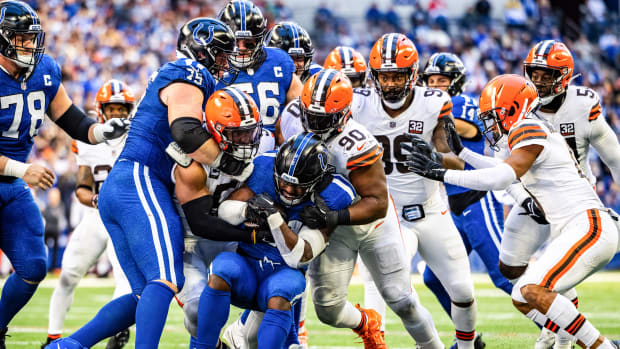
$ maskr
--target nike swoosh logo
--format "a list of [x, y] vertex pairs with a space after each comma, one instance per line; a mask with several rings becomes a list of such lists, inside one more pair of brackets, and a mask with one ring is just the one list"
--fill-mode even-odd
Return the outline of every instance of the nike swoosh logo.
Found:
[[442, 210], [441, 214], [444, 215], [449, 211], [447, 210], [443, 211]]
[[366, 142], [364, 142], [361, 146], [357, 147], [358, 152], [359, 151], [365, 146]]
[[471, 214], [471, 210], [468, 210], [463, 212], [463, 216], [465, 216], [469, 214], [470, 212]]

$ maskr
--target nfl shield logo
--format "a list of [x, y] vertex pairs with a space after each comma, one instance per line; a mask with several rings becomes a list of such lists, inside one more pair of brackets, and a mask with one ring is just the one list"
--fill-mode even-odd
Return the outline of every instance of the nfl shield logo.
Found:
[[391, 128], [395, 128], [396, 126], [396, 122], [394, 121], [390, 121], [389, 123], [389, 127]]

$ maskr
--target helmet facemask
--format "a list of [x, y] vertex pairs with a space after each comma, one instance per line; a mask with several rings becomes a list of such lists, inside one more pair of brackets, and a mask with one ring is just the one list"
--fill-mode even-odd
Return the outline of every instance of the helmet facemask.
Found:
[[535, 85], [542, 105], [547, 105], [557, 96], [565, 92], [562, 82], [571, 71], [567, 68], [557, 68], [539, 64], [529, 63], [524, 63], [524, 76]]
[[304, 183], [300, 183], [298, 177], [291, 176], [286, 173], [278, 174], [278, 171], [274, 169], [274, 180], [276, 184], [276, 190], [280, 199], [284, 205], [291, 206], [297, 205], [309, 199], [309, 197], [314, 190], [314, 188], [321, 180], [323, 176], [315, 177], [312, 181]]
[[[389, 68], [371, 69], [372, 75], [375, 82], [375, 87], [382, 100], [387, 107], [394, 110], [399, 109], [404, 105], [412, 90], [415, 83], [417, 72], [417, 62], [413, 67], [399, 68]], [[383, 78], [379, 75], [386, 75], [383, 73], [396, 73], [392, 79], [398, 81], [385, 89], [382, 83]]]
[[240, 69], [250, 68], [259, 59], [263, 52], [264, 31], [256, 35], [252, 35], [251, 31], [237, 31], [235, 34], [237, 45], [237, 51], [230, 58], [230, 63], [234, 66]]
[[6, 42], [6, 48], [2, 54], [21, 68], [25, 68], [34, 69], [41, 59], [45, 51], [44, 46], [45, 33], [43, 31], [40, 25], [30, 25], [30, 30], [20, 31], [7, 28], [1, 28], [0, 31], [1, 39]]
[[246, 125], [248, 126], [230, 127], [225, 127], [218, 123], [215, 127], [221, 134], [220, 148], [231, 155], [238, 160], [247, 161], [252, 161], [257, 154], [260, 145], [260, 141], [262, 133], [262, 122]]
[[301, 110], [301, 118], [303, 126], [306, 131], [315, 133], [324, 140], [330, 138], [334, 131], [338, 131], [345, 123], [350, 114], [350, 106], [345, 107], [343, 110], [337, 112], [329, 113], [323, 111], [313, 110], [312, 104], [308, 109], [300, 100]]
[[497, 152], [499, 148], [498, 144], [504, 135], [508, 133], [508, 130], [504, 130], [502, 126], [502, 122], [505, 118], [509, 112], [504, 108], [500, 107], [483, 112], [478, 115], [479, 120], [481, 120], [484, 126], [483, 134], [487, 140], [489, 144], [490, 148]]

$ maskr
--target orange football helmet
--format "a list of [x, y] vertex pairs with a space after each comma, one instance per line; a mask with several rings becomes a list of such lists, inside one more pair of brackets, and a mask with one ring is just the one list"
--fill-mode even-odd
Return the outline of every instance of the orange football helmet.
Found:
[[123, 81], [112, 79], [104, 83], [98, 91], [95, 98], [95, 109], [98, 121], [102, 123], [108, 120], [108, 118], [103, 111], [106, 104], [121, 104], [126, 107], [129, 115], [132, 113], [135, 105], [135, 96], [131, 88]]
[[[386, 105], [393, 109], [397, 109], [401, 107], [413, 89], [417, 78], [418, 64], [418, 53], [416, 48], [412, 41], [402, 34], [396, 33], [389, 33], [382, 36], [374, 45], [370, 53], [369, 63], [372, 76], [375, 82], [375, 87]], [[393, 86], [383, 87], [379, 77], [379, 73], [387, 73], [394, 72], [407, 74], [402, 86]]]
[[218, 144], [221, 150], [227, 152], [239, 160], [252, 160], [257, 154], [260, 142], [262, 131], [262, 124], [260, 115], [256, 104], [250, 96], [241, 90], [235, 87], [227, 87], [213, 93], [207, 101], [205, 109], [206, 120], [207, 126], [213, 138]]
[[335, 132], [339, 132], [351, 115], [350, 106], [353, 96], [353, 90], [350, 80], [342, 72], [332, 69], [324, 69], [312, 75], [304, 85], [301, 96], [301, 117], [303, 125], [306, 130], [319, 135], [324, 139], [328, 138]]
[[519, 75], [513, 74], [500, 75], [491, 80], [482, 90], [479, 102], [479, 107], [480, 113], [478, 117], [483, 123], [485, 128], [483, 132], [491, 147], [497, 148], [497, 144], [503, 135], [507, 134], [513, 125], [522, 119], [538, 106], [540, 103], [536, 89], [532, 82]]
[[[554, 40], [545, 40], [538, 43], [530, 50], [528, 55], [524, 62], [524, 74], [528, 79], [534, 83], [538, 90], [539, 96], [543, 104], [547, 104], [558, 95], [565, 92], [572, 78], [574, 70], [574, 61], [571, 53], [568, 49], [565, 44]], [[553, 80], [549, 82], [537, 81], [532, 81], [532, 74], [535, 69], [551, 70]]]
[[367, 65], [365, 60], [361, 53], [350, 47], [346, 46], [338, 46], [329, 53], [324, 63], [324, 68], [327, 69], [329, 68], [339, 70], [345, 74], [351, 81], [353, 87], [365, 87], [367, 79]]

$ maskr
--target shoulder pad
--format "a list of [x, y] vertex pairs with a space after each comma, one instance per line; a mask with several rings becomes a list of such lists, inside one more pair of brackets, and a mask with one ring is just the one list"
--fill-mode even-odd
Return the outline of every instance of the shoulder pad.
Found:
[[546, 139], [548, 135], [546, 130], [541, 124], [541, 123], [534, 120], [525, 119], [519, 122], [512, 127], [508, 135], [508, 145], [510, 149], [514, 149], [517, 144], [522, 143], [533, 140], [540, 139]]

